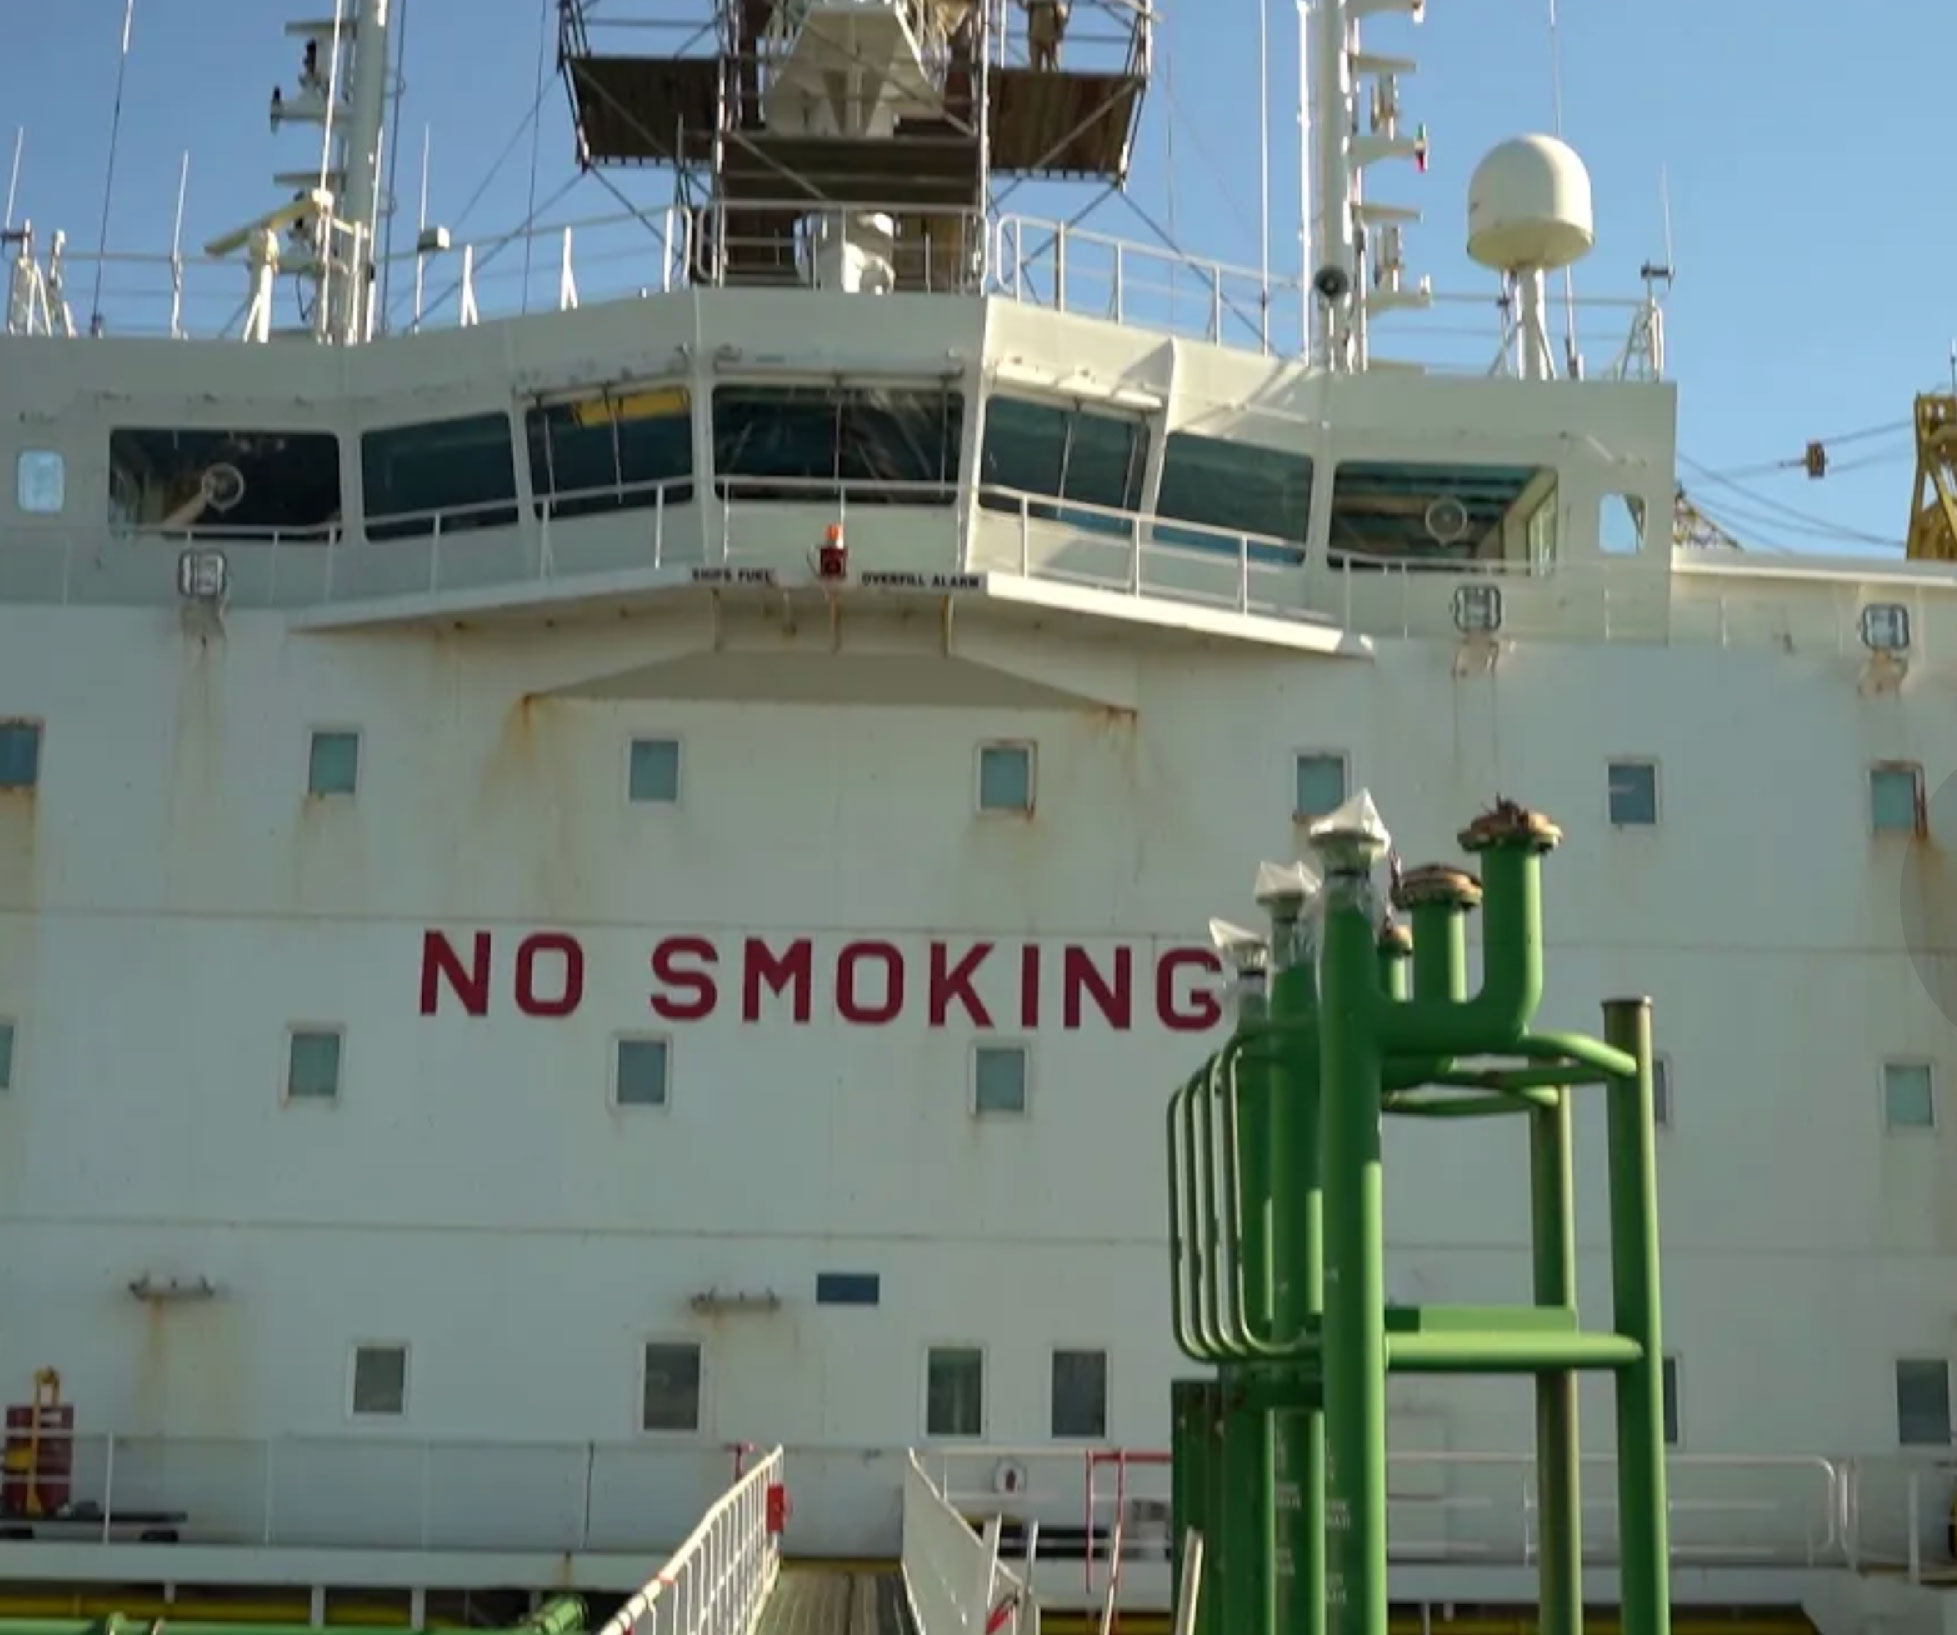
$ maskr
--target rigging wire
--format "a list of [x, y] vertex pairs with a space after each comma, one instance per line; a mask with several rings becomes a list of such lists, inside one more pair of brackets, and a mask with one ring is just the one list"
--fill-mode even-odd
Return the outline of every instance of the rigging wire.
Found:
[[[549, 89], [547, 84], [538, 93], [528, 113], [517, 125], [504, 147], [489, 167], [450, 226], [458, 229], [482, 201], [505, 165], [538, 118]], [[568, 184], [543, 205], [533, 210], [525, 228], [541, 212], [547, 210], [570, 189]], [[507, 238], [488, 253], [495, 254], [508, 243]], [[460, 279], [449, 289], [451, 294], [460, 287]]]
[[407, 16], [411, 0], [395, 0], [396, 6], [393, 25], [395, 56], [393, 77], [394, 85], [392, 127], [386, 138], [388, 166], [386, 206], [382, 219], [385, 225], [379, 265], [379, 286], [376, 303], [383, 325], [386, 321], [393, 260], [394, 230], [398, 196], [397, 191], [401, 125], [403, 121], [407, 88], [405, 77]]
[[105, 321], [101, 309], [102, 288], [107, 254], [106, 241], [110, 218], [127, 68], [130, 54], [135, 0], [125, 0], [125, 4], [109, 140], [91, 305], [90, 333], [100, 335]]
[[[550, 35], [549, 29], [553, 0], [541, 0], [535, 78], [535, 101], [532, 108], [540, 109], [545, 90], [545, 64]], [[531, 220], [535, 217], [541, 138], [541, 120], [533, 116], [531, 123], [531, 146], [526, 213]], [[523, 263], [522, 311], [529, 311], [530, 286], [534, 237], [526, 233]]]
[[[493, 244], [482, 256], [475, 258], [470, 276], [479, 275], [484, 268], [513, 243], [530, 236], [536, 217], [548, 211], [567, 195], [583, 177], [574, 173], [563, 185], [537, 208], [536, 212], [511, 233]], [[435, 310], [461, 290], [463, 277], [459, 275], [429, 306], [428, 310]]]

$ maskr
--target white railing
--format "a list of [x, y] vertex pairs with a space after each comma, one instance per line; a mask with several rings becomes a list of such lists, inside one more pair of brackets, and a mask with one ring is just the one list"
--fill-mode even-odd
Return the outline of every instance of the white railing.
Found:
[[[1163, 1452], [1096, 1449], [963, 1449], [931, 1448], [926, 1461], [948, 1503], [974, 1522], [998, 1517], [1036, 1543], [1029, 1566], [1040, 1586], [1053, 1582], [1043, 1569], [1065, 1562], [1078, 1594], [1099, 1606], [1116, 1578], [1133, 1574], [1152, 1596], [1165, 1595], [1171, 1472]], [[1696, 1566], [1809, 1567], [1853, 1562], [1851, 1466], [1819, 1457], [1742, 1457], [1674, 1453], [1668, 1460], [1671, 1547], [1675, 1560]], [[1532, 1565], [1538, 1557], [1539, 1506], [1534, 1458], [1522, 1453], [1408, 1452], [1389, 1455], [1389, 1517], [1393, 1560], [1483, 1567]], [[1596, 1561], [1615, 1559], [1616, 1512], [1614, 1460], [1595, 1455], [1584, 1461], [1583, 1498], [1587, 1553]], [[999, 1492], [1002, 1462], [1019, 1467], [1009, 1493]]]
[[919, 1635], [1039, 1635], [1039, 1610], [1026, 1581], [999, 1561], [1001, 1525], [996, 1518], [977, 1532], [938, 1490], [913, 1452], [904, 1471], [902, 1569], [906, 1595]]
[[[239, 1547], [656, 1555], [684, 1538], [727, 1485], [730, 1451], [714, 1442], [522, 1443], [356, 1435], [272, 1440], [76, 1436], [67, 1516], [33, 1524], [36, 1539], [87, 1548], [165, 1530], [186, 1543]], [[938, 1445], [909, 1457], [899, 1448], [788, 1446], [809, 1513], [795, 1530], [827, 1553], [874, 1555], [897, 1547], [884, 1515], [914, 1459], [945, 1507], [978, 1524], [1000, 1517], [1014, 1570], [1052, 1603], [1056, 1593], [1098, 1609], [1107, 1585], [1110, 1539], [1120, 1519], [1124, 1593], [1167, 1601], [1169, 1471], [1160, 1461], [1115, 1449]], [[1949, 1457], [1774, 1458], [1675, 1453], [1668, 1460], [1673, 1554], [1692, 1566], [1856, 1566], [1924, 1577], [1946, 1564], [1957, 1469]], [[1535, 1463], [1527, 1453], [1404, 1452], [1389, 1456], [1392, 1553], [1395, 1561], [1517, 1567], [1534, 1562], [1539, 1538]], [[1601, 1456], [1584, 1462], [1586, 1542], [1593, 1559], [1610, 1560], [1616, 1543], [1613, 1462]], [[1011, 1492], [1000, 1492], [1002, 1464], [1020, 1467]]]
[[649, 1582], [625, 1602], [598, 1635], [749, 1635], [778, 1576], [780, 1564], [780, 1522], [785, 1504], [783, 1450], [777, 1447], [746, 1472], [709, 1508], [691, 1535]]
[[[1267, 354], [1298, 356], [1310, 296], [1298, 280], [1048, 219], [1013, 213], [986, 220], [971, 212], [940, 212], [945, 221], [897, 245], [896, 269], [901, 287], [955, 295], [988, 294], [1047, 309]], [[755, 251], [790, 250], [784, 282], [806, 279], [810, 213], [805, 201], [743, 201], [739, 214], [745, 233], [779, 214], [783, 231], [746, 242], [712, 209], [696, 213], [675, 206], [557, 219], [434, 252], [401, 251], [379, 262], [389, 332], [398, 333], [728, 284], [756, 266]], [[250, 273], [242, 258], [215, 259], [195, 254], [90, 253], [67, 247], [58, 268], [66, 289], [83, 288], [102, 269], [107, 334], [175, 338], [240, 336], [250, 304]], [[1379, 355], [1449, 373], [1488, 374], [1500, 353], [1507, 314], [1493, 283], [1485, 293], [1437, 293], [1429, 310], [1393, 313], [1376, 321], [1373, 346]], [[1622, 350], [1645, 301], [1630, 297], [1585, 299], [1571, 307], [1592, 378], [1601, 377]], [[300, 310], [282, 288], [273, 328], [299, 326]], [[1564, 332], [1561, 297], [1551, 294], [1550, 331]]]
[[0, 604], [107, 605], [175, 602], [180, 551], [222, 550], [228, 563], [231, 607], [348, 606], [376, 598], [518, 587], [650, 569], [732, 564], [774, 568], [789, 582], [806, 573], [825, 526], [845, 514], [855, 565], [938, 573], [1001, 573], [1246, 614], [1311, 622], [1382, 638], [1457, 638], [1455, 592], [1464, 582], [1496, 584], [1502, 592], [1500, 640], [1668, 643], [1866, 660], [1860, 613], [1866, 602], [1899, 602], [1911, 613], [1911, 665], [1933, 669], [1957, 659], [1957, 573], [1939, 565], [1760, 559], [1738, 564], [1603, 558], [1541, 567], [1528, 563], [1428, 564], [1365, 558], [1262, 536], [992, 486], [954, 491], [939, 483], [861, 486], [915, 490], [918, 505], [854, 505], [831, 484], [810, 484], [807, 502], [796, 502], [786, 481], [767, 484], [779, 498], [715, 500], [713, 486], [694, 477], [612, 484], [555, 495], [555, 501], [616, 500], [619, 507], [581, 516], [540, 517], [541, 502], [501, 499], [382, 519], [387, 538], [323, 540], [318, 528], [284, 531], [203, 527], [171, 533], [24, 519], [0, 536]]

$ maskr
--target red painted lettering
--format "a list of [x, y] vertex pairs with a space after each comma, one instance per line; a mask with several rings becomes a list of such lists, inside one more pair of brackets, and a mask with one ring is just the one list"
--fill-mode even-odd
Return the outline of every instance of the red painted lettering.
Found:
[[424, 934], [420, 984], [420, 1015], [427, 1016], [437, 1014], [442, 984], [446, 983], [470, 1016], [481, 1017], [487, 1015], [490, 993], [491, 959], [491, 936], [486, 930], [473, 933], [470, 962], [466, 970], [450, 939], [440, 931], [428, 930]]
[[949, 952], [945, 945], [934, 941], [929, 949], [929, 1026], [936, 1028], [947, 1024], [950, 1007], [954, 1001], [962, 1005], [973, 1026], [990, 1029], [993, 1025], [988, 1010], [973, 984], [977, 971], [992, 950], [993, 945], [988, 942], [975, 944], [955, 965], [949, 963]]
[[1132, 1026], [1133, 950], [1124, 946], [1115, 950], [1112, 980], [1104, 976], [1087, 950], [1074, 945], [1067, 945], [1063, 951], [1062, 986], [1063, 1026], [1071, 1031], [1081, 1026], [1083, 994], [1090, 995], [1110, 1027], [1125, 1030]]
[[[515, 971], [515, 1002], [519, 1012], [532, 1017], [563, 1017], [574, 1013], [582, 999], [584, 983], [584, 956], [580, 943], [566, 933], [539, 932], [526, 937], [518, 946]], [[538, 992], [537, 965], [539, 956], [555, 953], [564, 962], [559, 990], [554, 998]]]
[[1027, 944], [1022, 947], [1020, 977], [1020, 1028], [1030, 1031], [1039, 1027], [1041, 987], [1041, 950], [1037, 944]]
[[710, 970], [717, 962], [717, 951], [708, 939], [698, 936], [683, 936], [664, 939], [655, 946], [650, 961], [653, 977], [661, 987], [650, 995], [650, 1009], [663, 1018], [675, 1021], [697, 1021], [710, 1015], [718, 1002], [718, 986]]
[[1189, 947], [1167, 950], [1157, 962], [1155, 984], [1155, 1010], [1163, 1027], [1178, 1032], [1205, 1032], [1217, 1026], [1223, 1018], [1222, 1002], [1213, 988], [1198, 983], [1179, 990], [1178, 977], [1185, 971], [1213, 978], [1221, 973], [1221, 961], [1212, 950]]
[[760, 1019], [763, 987], [778, 995], [791, 984], [791, 1018], [798, 1024], [810, 1021], [812, 1006], [812, 944], [808, 938], [795, 939], [782, 954], [776, 955], [762, 938], [748, 937], [744, 945], [742, 1019], [749, 1024]]
[[[900, 950], [887, 941], [864, 941], [848, 944], [840, 951], [837, 962], [837, 1010], [843, 1020], [860, 1025], [884, 1025], [895, 1019], [902, 1009], [904, 997], [904, 962]], [[884, 969], [881, 999], [874, 1003], [867, 1002], [859, 993], [859, 966], [880, 962]]]

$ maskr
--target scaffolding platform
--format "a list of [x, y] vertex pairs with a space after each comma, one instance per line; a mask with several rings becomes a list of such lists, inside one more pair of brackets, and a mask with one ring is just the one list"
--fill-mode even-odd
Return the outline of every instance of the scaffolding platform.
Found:
[[567, 55], [563, 62], [583, 164], [631, 166], [709, 163], [719, 122], [723, 65], [715, 56]]

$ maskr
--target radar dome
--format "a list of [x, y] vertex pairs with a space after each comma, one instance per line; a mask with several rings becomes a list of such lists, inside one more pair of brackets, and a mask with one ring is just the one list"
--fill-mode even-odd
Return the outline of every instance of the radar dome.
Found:
[[1477, 263], [1505, 272], [1560, 269], [1578, 262], [1595, 245], [1591, 182], [1582, 160], [1568, 144], [1547, 135], [1527, 135], [1499, 144], [1477, 166], [1469, 184], [1468, 253]]

